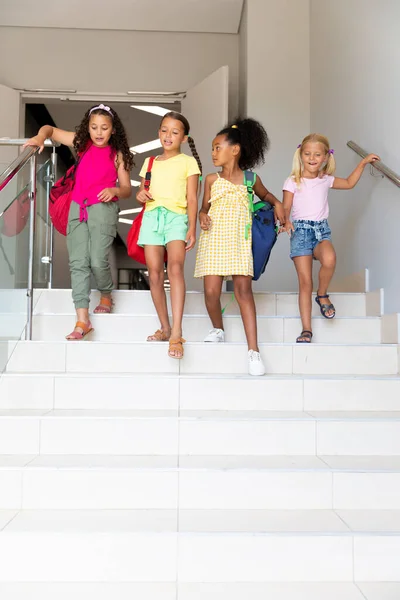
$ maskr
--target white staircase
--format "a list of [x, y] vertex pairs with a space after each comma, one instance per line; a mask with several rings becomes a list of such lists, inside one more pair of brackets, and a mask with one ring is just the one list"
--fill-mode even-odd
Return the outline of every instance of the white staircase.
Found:
[[[188, 293], [183, 335], [189, 340], [182, 363], [167, 357], [167, 345], [141, 341], [158, 326], [148, 292], [115, 292], [116, 313], [94, 317], [93, 341], [64, 342], [62, 337], [72, 329], [74, 319], [69, 291], [40, 291], [35, 295], [34, 342], [9, 341], [9, 362], [0, 384], [0, 600], [132, 600], [400, 600], [400, 386], [398, 346], [381, 344], [380, 317], [366, 317], [365, 294], [332, 294], [339, 318], [324, 321], [315, 310], [313, 345], [293, 344], [300, 331], [296, 294], [257, 294], [261, 348], [268, 372], [266, 378], [247, 377], [247, 353], [236, 305], [228, 308], [226, 345], [207, 345], [200, 342], [210, 327], [201, 293]], [[7, 315], [0, 315], [0, 322], [7, 324]]]

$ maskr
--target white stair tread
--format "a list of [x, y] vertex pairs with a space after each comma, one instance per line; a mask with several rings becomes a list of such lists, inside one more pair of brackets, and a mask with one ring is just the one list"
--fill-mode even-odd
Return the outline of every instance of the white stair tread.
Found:
[[[331, 582], [327, 583], [239, 583], [166, 583], [72, 583], [68, 582], [56, 583], [0, 583], [0, 597], [4, 600], [28, 600], [131, 600], [135, 598], [142, 600], [286, 600], [344, 600], [400, 600], [400, 584], [360, 584]], [[365, 588], [372, 596], [363, 595], [360, 590]]]
[[72, 454], [12, 455], [0, 454], [0, 470], [30, 469], [105, 470], [125, 470], [138, 469], [153, 470], [157, 469], [166, 470], [213, 470], [288, 471], [292, 472], [313, 471], [351, 472], [362, 473], [389, 472], [400, 473], [400, 456], [289, 456], [269, 455], [263, 456], [229, 455], [225, 456], [179, 455], [156, 455], [152, 456], [140, 455], [76, 455]]
[[368, 532], [391, 533], [396, 534], [400, 533], [400, 510], [386, 510], [336, 510], [336, 513], [351, 530], [355, 532]]
[[[0, 583], [0, 596], [2, 600], [129, 600], [177, 600], [176, 583], [153, 583], [111, 582], [103, 581], [98, 583], [70, 582], [55, 583], [51, 582], [29, 583]], [[195, 596], [186, 595], [186, 598], [182, 595], [179, 600], [195, 600]], [[345, 596], [340, 600], [360, 600], [356, 597]], [[292, 600], [304, 600], [300, 596]]]
[[302, 420], [313, 421], [388, 421], [392, 422], [400, 420], [400, 411], [310, 411], [256, 411], [222, 410], [218, 411], [208, 410], [186, 410], [182, 411], [168, 410], [122, 410], [86, 409], [82, 410], [76, 409], [45, 409], [41, 410], [19, 409], [2, 409], [0, 413], [0, 418], [35, 418], [40, 417], [44, 419], [105, 419], [109, 420], [116, 419], [168, 419], [217, 421], [221, 420], [228, 421], [259, 421], [263, 420], [272, 421]]
[[20, 511], [16, 510], [0, 510], [0, 532], [9, 524], [18, 513]]
[[3, 532], [90, 533], [166, 533], [177, 532], [185, 534], [196, 533], [233, 533], [269, 535], [299, 534], [304, 536], [313, 535], [341, 535], [362, 534], [386, 536], [400, 534], [400, 511], [378, 511], [288, 510], [181, 510], [137, 509], [135, 510], [40, 510], [0, 511], [0, 520]]
[[319, 456], [319, 458], [325, 462], [331, 470], [340, 471], [375, 472], [376, 471], [400, 471], [400, 456], [374, 456], [368, 455], [336, 456], [332, 455], [330, 456]]
[[[364, 595], [366, 600], [399, 600], [400, 596], [400, 582], [381, 582], [377, 583], [374, 582], [370, 583], [358, 583], [358, 586]], [[400, 574], [399, 579], [400, 581]]]

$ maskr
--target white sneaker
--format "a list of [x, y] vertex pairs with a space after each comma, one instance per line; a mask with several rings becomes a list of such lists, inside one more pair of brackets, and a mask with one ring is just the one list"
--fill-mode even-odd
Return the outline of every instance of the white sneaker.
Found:
[[250, 375], [255, 376], [260, 376], [265, 375], [265, 367], [262, 360], [260, 353], [253, 350], [249, 350], [248, 355], [248, 371]]
[[204, 342], [220, 343], [225, 341], [225, 335], [224, 330], [216, 328], [212, 329], [211, 329], [209, 333], [204, 340]]

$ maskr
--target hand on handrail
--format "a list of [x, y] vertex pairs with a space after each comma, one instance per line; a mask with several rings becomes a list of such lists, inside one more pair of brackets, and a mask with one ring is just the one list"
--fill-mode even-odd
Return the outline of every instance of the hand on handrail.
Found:
[[38, 135], [31, 138], [26, 141], [22, 148], [24, 149], [30, 146], [34, 146], [39, 147], [39, 154], [43, 151], [44, 147], [45, 138], [41, 136]]

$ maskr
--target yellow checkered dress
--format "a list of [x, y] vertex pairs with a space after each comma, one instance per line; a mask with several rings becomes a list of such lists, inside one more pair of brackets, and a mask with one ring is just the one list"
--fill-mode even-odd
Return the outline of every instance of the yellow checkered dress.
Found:
[[212, 222], [210, 230], [201, 232], [198, 247], [194, 277], [199, 278], [209, 275], [218, 275], [226, 278], [235, 275], [253, 276], [253, 265], [251, 227], [249, 227], [248, 240], [245, 234], [246, 228], [251, 222], [247, 189], [245, 185], [237, 185], [221, 177], [217, 173], [218, 177], [211, 187], [210, 209], [208, 213]]

